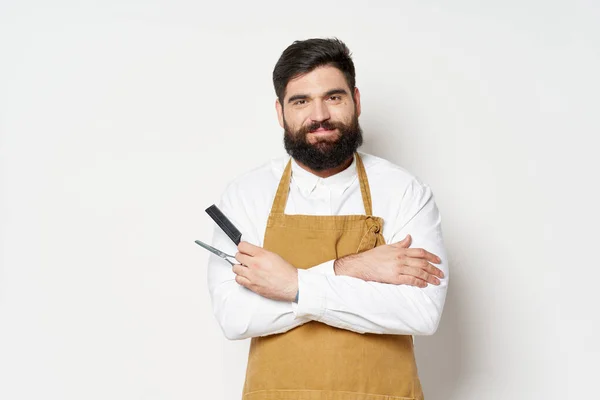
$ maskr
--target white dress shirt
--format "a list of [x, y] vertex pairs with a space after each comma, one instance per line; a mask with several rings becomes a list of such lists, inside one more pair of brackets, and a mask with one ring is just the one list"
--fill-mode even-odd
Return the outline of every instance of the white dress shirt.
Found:
[[[229, 263], [211, 254], [208, 264], [208, 282], [214, 313], [226, 337], [232, 340], [281, 333], [313, 320], [339, 328], [361, 333], [427, 335], [435, 333], [440, 319], [445, 299], [449, 275], [441, 228], [441, 220], [431, 189], [405, 170], [381, 158], [360, 152], [371, 189], [373, 214], [383, 218], [383, 235], [387, 244], [401, 241], [409, 233], [412, 237], [411, 248], [423, 248], [441, 258], [442, 263], [435, 265], [445, 273], [439, 286], [429, 285], [425, 288], [364, 281], [357, 278], [335, 275], [332, 260], [305, 270], [298, 269], [299, 299], [298, 303], [267, 299], [239, 285]], [[286, 156], [274, 159], [236, 179], [228, 185], [221, 198], [219, 208], [242, 233], [242, 240], [262, 247], [267, 221], [281, 176], [290, 157]], [[346, 170], [327, 178], [321, 178], [303, 169], [292, 158], [292, 176], [285, 214], [324, 215], [365, 214], [355, 161]], [[233, 256], [237, 251], [236, 245], [216, 226], [213, 238], [213, 246]]]

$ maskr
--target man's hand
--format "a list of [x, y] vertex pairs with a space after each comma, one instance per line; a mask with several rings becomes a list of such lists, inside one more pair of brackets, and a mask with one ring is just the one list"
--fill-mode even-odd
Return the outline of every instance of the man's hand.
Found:
[[284, 301], [294, 301], [298, 290], [298, 276], [297, 269], [291, 264], [275, 253], [269, 251], [243, 241], [238, 244], [238, 252], [235, 257], [240, 263], [233, 266], [233, 271], [236, 275], [236, 282], [261, 296], [275, 300]]
[[417, 248], [409, 248], [412, 238], [408, 235], [402, 241], [392, 244], [379, 246], [364, 252], [343, 257], [334, 262], [334, 270], [337, 275], [343, 275], [352, 276], [367, 281], [373, 281], [398, 285], [404, 284], [421, 287], [426, 287], [428, 283], [436, 285], [440, 284], [439, 278], [444, 278], [443, 272], [430, 263], [441, 263], [439, 257], [423, 249]]

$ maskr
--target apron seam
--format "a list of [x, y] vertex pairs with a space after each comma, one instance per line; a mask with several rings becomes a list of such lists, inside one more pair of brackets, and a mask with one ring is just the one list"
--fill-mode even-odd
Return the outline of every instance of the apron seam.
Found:
[[351, 391], [336, 390], [318, 389], [264, 389], [262, 390], [258, 390], [245, 393], [243, 396], [247, 396], [260, 393], [275, 392], [314, 392], [337, 393], [343, 393], [355, 395], [361, 395], [374, 396], [382, 398], [382, 400], [413, 400], [417, 399], [413, 396], [409, 397], [403, 396], [398, 396], [372, 393]]

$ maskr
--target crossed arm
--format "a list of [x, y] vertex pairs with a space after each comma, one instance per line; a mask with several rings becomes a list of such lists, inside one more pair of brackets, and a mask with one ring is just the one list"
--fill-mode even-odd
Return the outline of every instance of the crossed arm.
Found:
[[[256, 241], [246, 215], [225, 194], [219, 206], [241, 230], [246, 240], [236, 248], [220, 230], [216, 229], [213, 240], [215, 247], [234, 253], [240, 264], [230, 268], [214, 255], [210, 257], [208, 276], [214, 313], [226, 337], [233, 340], [285, 332], [309, 321], [314, 320], [339, 328], [361, 333], [424, 335], [433, 334], [437, 328], [444, 304], [448, 280], [448, 268], [442, 237], [440, 217], [429, 187], [415, 187], [404, 213], [394, 222], [397, 226], [389, 244], [361, 253], [330, 261], [306, 270], [298, 270], [278, 255], [250, 243]], [[292, 301], [299, 289], [300, 297], [297, 304]]]

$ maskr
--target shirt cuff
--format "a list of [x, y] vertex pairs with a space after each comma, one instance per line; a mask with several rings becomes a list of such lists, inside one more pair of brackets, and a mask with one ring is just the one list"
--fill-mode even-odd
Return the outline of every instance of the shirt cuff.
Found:
[[335, 275], [334, 266], [335, 259], [332, 259], [316, 266], [309, 268], [310, 271], [321, 273], [321, 274], [334, 276]]
[[292, 303], [292, 309], [296, 318], [306, 318], [317, 321], [322, 317], [326, 309], [327, 277], [320, 273], [314, 273], [310, 270], [298, 269], [298, 286], [299, 290], [302, 294], [299, 298], [298, 303]]

